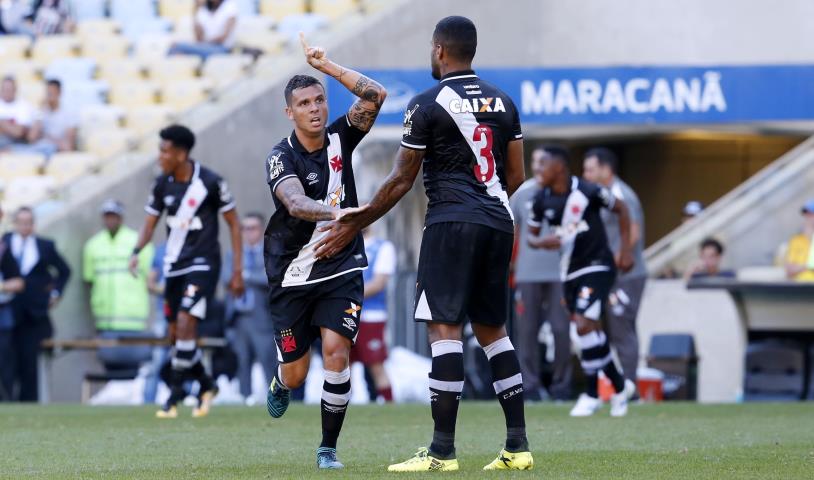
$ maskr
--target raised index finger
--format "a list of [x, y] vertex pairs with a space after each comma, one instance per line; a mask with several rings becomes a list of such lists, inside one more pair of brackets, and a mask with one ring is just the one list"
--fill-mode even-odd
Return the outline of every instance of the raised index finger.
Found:
[[301, 31], [300, 30], [299, 35], [300, 41], [304, 51], [307, 52], [308, 48], [309, 48], [307, 42], [306, 42], [304, 33]]

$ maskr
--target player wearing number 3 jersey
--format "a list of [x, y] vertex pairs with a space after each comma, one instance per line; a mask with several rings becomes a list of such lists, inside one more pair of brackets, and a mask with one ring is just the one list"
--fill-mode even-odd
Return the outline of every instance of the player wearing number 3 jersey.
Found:
[[431, 445], [405, 462], [388, 467], [392, 471], [458, 470], [454, 441], [457, 410], [464, 382], [462, 327], [467, 318], [491, 365], [495, 390], [505, 415], [507, 431], [505, 449], [485, 469], [528, 469], [533, 466], [525, 431], [522, 381], [517, 357], [504, 327], [511, 307], [508, 279], [513, 242], [513, 221], [508, 198], [524, 180], [522, 134], [517, 110], [509, 96], [481, 78], [470, 68], [477, 44], [476, 28], [469, 19], [455, 16], [442, 19], [435, 28], [431, 44], [432, 74], [440, 83], [410, 100], [404, 117], [403, 138], [394, 169], [370, 203], [330, 224], [331, 231], [318, 248], [317, 255], [332, 255], [353, 239], [358, 231], [386, 213], [412, 186], [421, 167], [429, 202], [419, 262], [415, 309], [415, 321], [427, 322], [433, 358], [429, 382], [432, 414], [435, 426]]

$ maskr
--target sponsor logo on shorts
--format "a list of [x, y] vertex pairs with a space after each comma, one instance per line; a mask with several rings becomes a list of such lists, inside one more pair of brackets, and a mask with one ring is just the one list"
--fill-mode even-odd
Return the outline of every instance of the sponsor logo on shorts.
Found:
[[350, 308], [345, 310], [345, 314], [351, 315], [355, 318], [358, 318], [358, 314], [361, 310], [361, 306], [351, 302], [350, 304]]
[[583, 286], [580, 291], [578, 296], [582, 299], [589, 299], [593, 292], [593, 288], [591, 288], [587, 286]]
[[184, 296], [192, 298], [196, 295], [199, 289], [198, 285], [190, 284], [186, 288]]
[[348, 329], [348, 330], [353, 331], [357, 328], [357, 323], [351, 318], [346, 317], [344, 318], [343, 319], [343, 326]]
[[292, 330], [288, 329], [281, 332], [281, 347], [284, 353], [289, 353], [295, 351], [297, 347], [295, 338], [293, 334]]

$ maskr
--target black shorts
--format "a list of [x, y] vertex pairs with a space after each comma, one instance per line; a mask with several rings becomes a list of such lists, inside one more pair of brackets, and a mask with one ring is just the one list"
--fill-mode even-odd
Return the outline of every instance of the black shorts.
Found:
[[597, 322], [601, 319], [603, 306], [615, 281], [616, 274], [614, 270], [589, 273], [565, 282], [563, 286], [566, 308], [572, 314], [576, 314]]
[[165, 301], [165, 315], [168, 322], [175, 322], [179, 312], [185, 312], [203, 321], [207, 315], [207, 306], [211, 303], [216, 291], [219, 277], [219, 268], [215, 267], [209, 271], [198, 271], [172, 277], [166, 277], [164, 297]]
[[286, 287], [273, 287], [270, 292], [269, 303], [272, 321], [274, 326], [278, 360], [282, 363], [289, 363], [297, 360], [308, 352], [313, 341], [320, 337], [320, 326], [330, 329], [355, 342], [359, 329], [359, 322], [364, 294], [362, 272], [352, 272], [336, 278], [309, 285]]
[[509, 269], [513, 246], [513, 235], [484, 225], [460, 222], [447, 222], [428, 225], [424, 232], [420, 251], [414, 312], [416, 321], [461, 324], [468, 318], [471, 322], [491, 326], [503, 326], [509, 317], [511, 302], [509, 282]]

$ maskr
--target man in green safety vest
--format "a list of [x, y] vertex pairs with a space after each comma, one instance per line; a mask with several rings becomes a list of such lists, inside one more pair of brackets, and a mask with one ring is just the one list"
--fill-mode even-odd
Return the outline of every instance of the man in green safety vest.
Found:
[[137, 232], [123, 224], [124, 209], [121, 203], [115, 200], [107, 200], [102, 205], [101, 211], [104, 229], [92, 237], [85, 245], [83, 257], [83, 278], [91, 287], [91, 310], [94, 316], [97, 331], [104, 333], [142, 332], [147, 335], [147, 321], [150, 311], [150, 300], [146, 280], [153, 256], [153, 246], [149, 245], [140, 251], [138, 276], [134, 277], [128, 269], [129, 260], [137, 241]]

